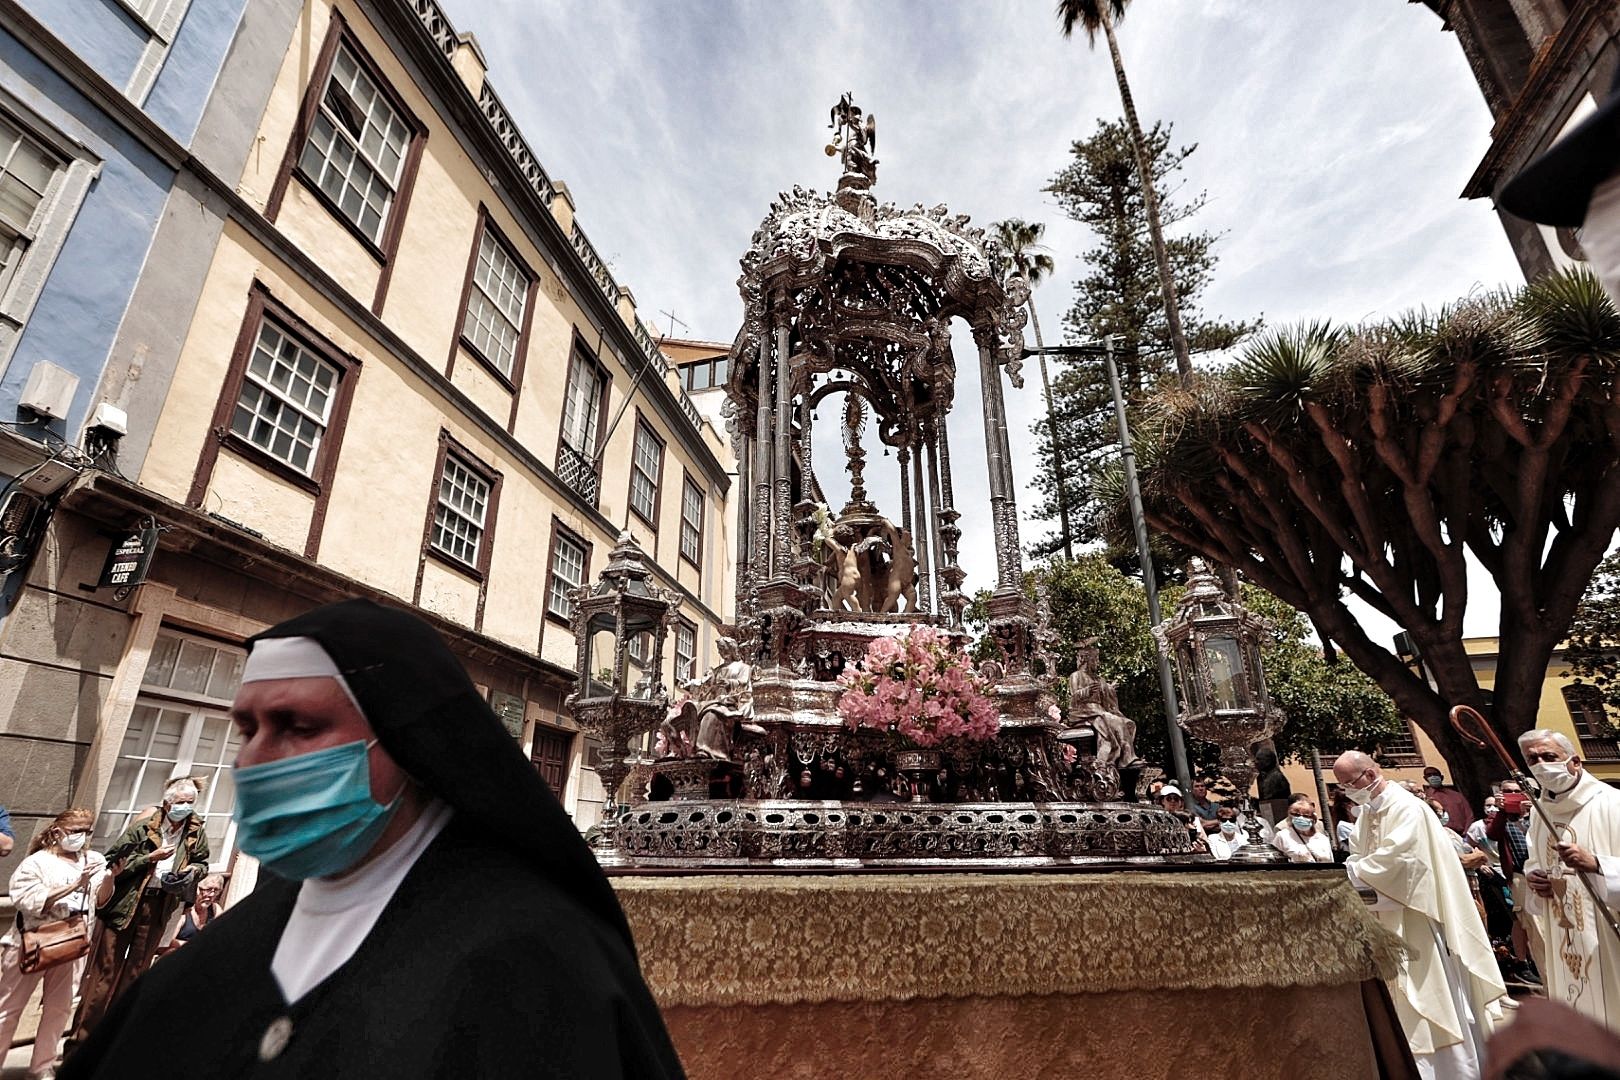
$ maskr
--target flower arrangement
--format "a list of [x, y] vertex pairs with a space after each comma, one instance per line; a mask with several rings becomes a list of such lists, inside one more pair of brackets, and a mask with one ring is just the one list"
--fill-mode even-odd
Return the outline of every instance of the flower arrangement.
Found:
[[895, 732], [919, 747], [930, 748], [947, 738], [958, 737], [978, 741], [992, 740], [1000, 730], [998, 712], [985, 693], [987, 683], [961, 650], [953, 646], [949, 637], [932, 627], [918, 625], [899, 638], [882, 637], [869, 644], [864, 659], [838, 677], [842, 690], [837, 709], [850, 729], [868, 728]]

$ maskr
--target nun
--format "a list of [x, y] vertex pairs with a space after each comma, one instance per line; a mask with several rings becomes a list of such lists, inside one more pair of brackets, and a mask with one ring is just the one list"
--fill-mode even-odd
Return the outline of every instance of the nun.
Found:
[[238, 844], [262, 864], [257, 890], [136, 982], [64, 1063], [61, 1079], [171, 1077], [179, 1060], [191, 1074], [212, 1077], [682, 1077], [682, 1068], [639, 970], [632, 935], [613, 891], [561, 805], [507, 734], [439, 635], [415, 615], [353, 599], [291, 619], [254, 638], [231, 716], [243, 740], [234, 772]]

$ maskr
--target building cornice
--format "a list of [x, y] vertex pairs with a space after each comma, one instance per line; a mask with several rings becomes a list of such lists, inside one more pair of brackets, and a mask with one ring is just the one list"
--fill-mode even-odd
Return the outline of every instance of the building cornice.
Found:
[[1523, 88], [1493, 126], [1491, 145], [1463, 189], [1462, 198], [1492, 198], [1501, 181], [1527, 164], [1530, 158], [1549, 143], [1583, 91], [1599, 49], [1589, 49], [1593, 38], [1614, 32], [1603, 17], [1606, 4], [1589, 1], [1577, 5], [1557, 33], [1551, 35], [1533, 61]]

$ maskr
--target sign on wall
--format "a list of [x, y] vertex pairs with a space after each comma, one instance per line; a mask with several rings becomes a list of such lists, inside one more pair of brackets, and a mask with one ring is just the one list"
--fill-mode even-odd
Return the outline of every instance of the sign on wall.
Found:
[[489, 695], [490, 705], [509, 733], [514, 739], [521, 740], [523, 736], [525, 715], [525, 703], [522, 697], [492, 689]]
[[98, 588], [116, 588], [127, 589], [144, 582], [153, 557], [157, 549], [159, 530], [154, 526], [148, 526], [127, 534], [115, 544], [110, 552], [98, 582]]

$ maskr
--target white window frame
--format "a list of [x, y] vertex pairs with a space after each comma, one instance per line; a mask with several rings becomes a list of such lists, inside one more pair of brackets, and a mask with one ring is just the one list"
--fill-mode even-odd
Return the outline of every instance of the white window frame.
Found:
[[[266, 312], [262, 316], [242, 372], [242, 379], [232, 409], [229, 429], [236, 438], [301, 475], [314, 477], [322, 445], [327, 434], [344, 374], [343, 369], [309, 346], [288, 327]], [[264, 347], [264, 336], [268, 328], [303, 355], [313, 360], [317, 367], [328, 369], [332, 376], [323, 407], [318, 413], [310, 408], [309, 401], [300, 402], [278, 387], [267, 377], [253, 372], [254, 359]], [[305, 466], [296, 465], [289, 457], [275, 453], [273, 437], [269, 447], [251, 438], [252, 424], [249, 433], [236, 431], [237, 412], [245, 408], [258, 422], [268, 424], [277, 432], [287, 431], [279, 424], [280, 412], [274, 423], [255, 405], [249, 406], [243, 399], [250, 384], [279, 405], [283, 411], [288, 410], [316, 427]], [[272, 374], [282, 357], [279, 349], [272, 354]], [[315, 387], [314, 379], [308, 379], [310, 386]]]
[[[227, 713], [239, 682], [231, 686], [229, 697], [149, 684], [144, 676], [134, 706], [186, 714], [174, 762], [167, 765], [164, 781], [197, 774], [199, 763], [195, 760], [205, 721], [219, 720], [225, 727], [224, 748], [226, 755], [220, 761], [200, 763], [205, 768], [219, 767], [220, 773], [231, 768], [233, 755], [228, 752], [236, 730]], [[120, 750], [118, 762], [141, 760], [124, 792], [114, 791], [110, 783], [98, 809], [96, 843], [104, 845], [128, 827], [136, 812], [151, 804], [134, 805], [151, 764], [149, 735], [144, 753], [130, 758]], [[219, 785], [207, 783], [198, 795], [199, 812], [205, 819], [223, 815], [227, 825], [217, 849], [210, 843], [210, 872], [227, 871], [235, 848], [236, 825], [233, 818], [234, 788], [230, 805], [213, 807]], [[157, 634], [160, 645], [166, 638], [177, 640], [182, 650], [188, 643], [215, 651], [219, 655], [245, 659], [246, 649], [185, 633], [165, 625]], [[103, 828], [104, 820], [111, 815], [123, 815], [115, 828]], [[146, 676], [153, 669], [149, 659]]]
[[516, 366], [532, 281], [515, 254], [486, 223], [482, 231], [461, 335], [506, 378], [511, 379]]
[[[633, 440], [629, 497], [632, 510], [655, 531], [657, 530], [657, 514], [664, 447], [656, 434], [646, 422], [638, 419]], [[645, 508], [638, 504], [638, 480], [643, 488], [641, 496], [646, 502]], [[642, 459], [644, 448], [652, 460], [644, 465]]]
[[[694, 566], [700, 566], [702, 547], [702, 535], [706, 513], [704, 490], [686, 476], [683, 481], [679, 554]], [[687, 515], [691, 495], [695, 495], [697, 514], [695, 524]], [[688, 553], [688, 535], [690, 531], [692, 539], [692, 550]]]
[[[479, 566], [486, 537], [485, 530], [494, 487], [483, 473], [452, 452], [446, 452], [436, 492], [436, 501], [430, 545], [433, 550], [449, 559], [475, 569]], [[441, 542], [441, 535], [448, 535], [454, 542], [471, 547], [470, 558]], [[446, 498], [447, 485], [451, 488], [451, 499]], [[460, 530], [449, 527], [459, 523]]]
[[572, 352], [565, 396], [562, 435], [562, 443], [583, 457], [589, 459], [594, 457], [600, 419], [599, 413], [605, 376], [599, 365], [578, 349]]
[[[547, 612], [570, 623], [573, 616], [572, 600], [567, 595], [569, 591], [584, 584], [588, 569], [589, 552], [585, 545], [568, 534], [559, 531], [555, 537], [551, 565], [548, 569], [549, 578], [547, 601]], [[564, 551], [564, 544], [578, 551], [579, 572], [577, 580], [571, 580], [558, 570]]]
[[696, 676], [696, 628], [678, 620], [675, 624], [674, 665], [674, 679], [677, 687]]
[[80, 142], [57, 129], [11, 92], [0, 88], [0, 112], [23, 132], [63, 160], [64, 166], [57, 172], [34, 212], [29, 243], [0, 295], [0, 373], [8, 369], [16, 346], [93, 181], [99, 176], [103, 161]]
[[[346, 41], [340, 41], [318, 98], [314, 119], [298, 153], [297, 168], [306, 180], [332, 202], [337, 212], [374, 245], [382, 246], [397, 200], [406, 162], [415, 133], [406, 114], [397, 107], [389, 89], [376, 82], [367, 67]], [[361, 118], [362, 135], [357, 139], [327, 105], [327, 97], [338, 78], [340, 65], [345, 58], [353, 66], [357, 80], [364, 80], [374, 94], [372, 105]], [[375, 125], [385, 146], [389, 145], [389, 136], [397, 128], [405, 134], [390, 176], [381, 161], [363, 147], [365, 129]], [[356, 164], [362, 164], [383, 190], [384, 196], [373, 234], [362, 222], [364, 209], [368, 204], [365, 197], [372, 189], [369, 181], [364, 189], [354, 182]], [[337, 170], [336, 155], [331, 152], [340, 137], [353, 156], [348, 167], [343, 169], [339, 194], [335, 196], [324, 187], [322, 180], [329, 170]], [[350, 188], [361, 195], [361, 208], [353, 218], [345, 208], [342, 193]], [[318, 126], [323, 121], [331, 127], [333, 141], [323, 153], [316, 142]], [[321, 162], [320, 170], [311, 170], [304, 165], [312, 149]], [[375, 123], [379, 107], [388, 111], [387, 124]], [[352, 99], [354, 94], [344, 85], [343, 90]]]

